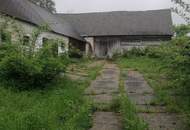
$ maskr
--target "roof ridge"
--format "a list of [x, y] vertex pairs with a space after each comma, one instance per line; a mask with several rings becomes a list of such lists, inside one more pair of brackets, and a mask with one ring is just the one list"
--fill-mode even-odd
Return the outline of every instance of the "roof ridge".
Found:
[[121, 11], [123, 10], [119, 11], [103, 11], [97, 12], [99, 11], [95, 12], [97, 11], [93, 12], [85, 12], [83, 13], [84, 12], [80, 13], [55, 13], [55, 15], [76, 15], [80, 14], [78, 15], [83, 14], [98, 14], [103, 13], [101, 14], [106, 13], [111, 13], [124, 12], [134, 13], [137, 12], [147, 12], [160, 11], [167, 11], [172, 10], [170, 8], [166, 8], [164, 9], [159, 9], [153, 10], [149, 10], [135, 11], [126, 11], [128, 10], [124, 11], [126, 10]]

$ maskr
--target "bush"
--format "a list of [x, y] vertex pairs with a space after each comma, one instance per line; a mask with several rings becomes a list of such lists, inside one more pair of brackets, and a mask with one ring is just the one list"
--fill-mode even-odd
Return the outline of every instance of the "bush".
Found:
[[184, 36], [188, 33], [190, 32], [190, 25], [178, 25], [180, 26], [176, 26], [174, 29], [176, 33], [176, 36], [179, 37]]
[[175, 81], [174, 83], [176, 87], [181, 88], [179, 89], [183, 90], [183, 93], [190, 95], [188, 92], [190, 90], [190, 86], [188, 82], [190, 81], [190, 39], [186, 37], [182, 37], [177, 39], [173, 41], [172, 40], [173, 48], [173, 56], [170, 61], [170, 66], [173, 71], [173, 73], [171, 75]]
[[145, 56], [145, 49], [144, 48], [140, 48], [134, 47], [130, 50], [128, 50], [123, 53], [124, 58], [125, 57], [129, 57], [127, 58], [132, 57], [135, 56], [133, 57], [140, 56]]
[[9, 44], [1, 44], [0, 47], [0, 61], [6, 56], [11, 53], [13, 52], [18, 53], [19, 51], [17, 47], [15, 46], [17, 45]]
[[33, 56], [29, 56], [22, 53], [23, 52], [16, 53], [12, 52], [12, 53], [4, 57], [0, 63], [0, 76], [3, 80], [8, 82], [9, 83], [13, 83], [15, 87], [26, 90], [40, 88], [44, 88], [47, 84], [52, 82], [61, 72], [64, 72], [66, 66], [63, 64], [62, 59], [57, 56], [56, 57], [52, 54], [47, 52], [51, 52], [51, 50], [46, 48], [43, 48], [37, 53]]

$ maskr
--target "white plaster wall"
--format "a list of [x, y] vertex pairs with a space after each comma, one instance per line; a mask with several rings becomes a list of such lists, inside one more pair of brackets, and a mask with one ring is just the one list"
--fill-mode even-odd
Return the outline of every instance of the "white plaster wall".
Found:
[[[64, 51], [59, 45], [58, 49], [58, 53], [63, 53], [68, 51], [69, 47], [69, 38], [65, 36], [52, 32], [42, 32], [37, 38], [36, 45], [36, 47], [37, 49], [41, 48], [43, 43], [42, 44], [42, 40], [43, 38], [59, 40], [61, 42], [63, 41], [65, 43], [65, 47]], [[33, 33], [36, 28], [37, 30], [37, 26], [34, 25], [29, 23], [14, 19], [11, 19], [15, 22], [13, 22], [17, 27], [18, 28], [21, 30], [22, 30], [23, 34], [28, 36], [32, 36]], [[13, 27], [11, 26], [13, 26], [10, 21], [10, 24], [8, 28], [9, 32], [10, 30], [12, 34], [12, 41], [16, 41], [17, 40], [16, 36], [15, 36], [17, 32], [15, 32]], [[1, 22], [5, 21], [5, 17], [6, 18], [8, 17], [0, 14], [0, 22]]]
[[[42, 48], [43, 44], [43, 38], [51, 39], [55, 39], [60, 41], [60, 44], [58, 48], [58, 52], [59, 54], [62, 53], [68, 52], [69, 46], [69, 38], [67, 37], [63, 37], [65, 36], [60, 35], [50, 32], [42, 32], [38, 37], [36, 43], [36, 47], [37, 49]], [[65, 44], [65, 48], [64, 51], [61, 47], [61, 43], [62, 42]]]
[[190, 37], [190, 31], [188, 34], [187, 32], [187, 36]]

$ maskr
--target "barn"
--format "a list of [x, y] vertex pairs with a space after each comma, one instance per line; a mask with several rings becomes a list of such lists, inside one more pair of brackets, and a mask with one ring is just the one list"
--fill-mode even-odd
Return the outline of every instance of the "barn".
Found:
[[62, 21], [68, 21], [86, 41], [87, 42], [86, 47], [86, 53], [91, 54], [99, 58], [112, 57], [114, 53], [121, 53], [130, 49], [134, 47], [141, 47], [143, 48], [147, 46], [156, 46], [160, 45], [164, 41], [172, 40], [171, 39], [173, 35], [172, 26], [171, 9], [161, 9], [163, 10], [140, 11], [124, 11], [104, 12], [92, 13], [70, 14], [57, 14], [58, 17], [62, 18]]
[[[147, 46], [156, 46], [160, 45], [164, 41], [172, 40], [171, 39], [173, 35], [172, 26], [171, 10], [169, 9], [156, 10], [144, 11], [124, 11], [104, 12], [90, 13], [68, 14], [53, 14], [42, 8], [33, 4], [27, 0], [0, 0], [0, 23], [6, 19], [6, 17], [13, 17], [17, 24], [22, 27], [23, 31], [25, 33], [23, 37], [29, 39], [32, 35], [34, 29], [39, 26], [46, 24], [49, 26], [50, 30], [45, 32], [41, 32], [38, 37], [36, 44], [37, 48], [43, 47], [43, 45], [47, 39], [61, 39], [65, 44], [60, 43], [58, 50], [61, 53], [69, 50], [69, 46], [73, 46], [79, 49], [87, 55], [91, 55], [99, 58], [103, 58], [112, 57], [116, 53], [122, 53], [134, 47], [138, 47], [143, 48]], [[14, 35], [16, 34], [12, 33], [12, 39], [15, 39]], [[1, 43], [1, 36], [0, 41]]]

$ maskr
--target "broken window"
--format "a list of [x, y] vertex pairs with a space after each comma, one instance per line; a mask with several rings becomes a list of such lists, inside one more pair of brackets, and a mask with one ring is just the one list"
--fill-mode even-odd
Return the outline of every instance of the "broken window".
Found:
[[42, 47], [46, 47], [50, 42], [51, 41], [47, 38], [43, 38], [42, 41]]
[[65, 44], [62, 42], [60, 46], [62, 50], [65, 50]]
[[23, 39], [23, 45], [25, 46], [29, 45], [30, 41], [30, 37], [28, 36], [24, 36]]

